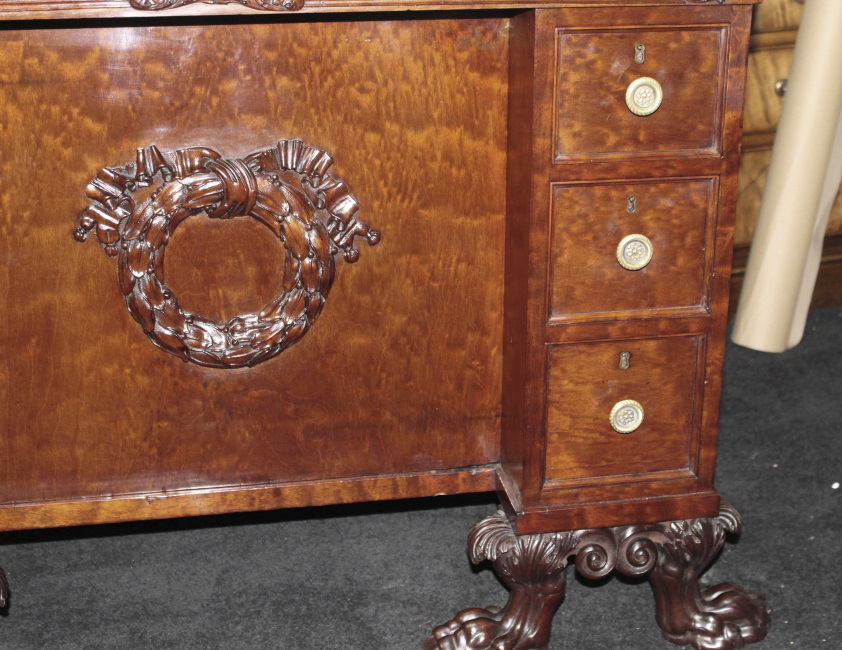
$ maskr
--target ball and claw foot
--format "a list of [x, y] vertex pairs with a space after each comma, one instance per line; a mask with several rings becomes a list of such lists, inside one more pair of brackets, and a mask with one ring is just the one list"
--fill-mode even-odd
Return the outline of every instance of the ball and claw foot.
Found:
[[698, 650], [738, 650], [765, 637], [770, 624], [770, 612], [762, 596], [729, 583], [706, 587], [699, 585], [699, 576], [721, 549], [727, 532], [738, 533], [742, 523], [739, 513], [724, 500], [718, 517], [560, 533], [516, 536], [502, 510], [483, 520], [472, 529], [469, 538], [471, 562], [490, 560], [511, 591], [508, 603], [502, 608], [466, 609], [446, 624], [435, 628], [425, 644], [425, 650], [541, 650], [547, 647], [553, 615], [563, 599], [565, 590], [565, 568], [569, 558], [575, 555], [577, 571], [586, 578], [600, 578], [615, 570], [629, 576], [648, 576], [656, 598], [656, 617], [665, 639], [680, 645], [691, 645]]

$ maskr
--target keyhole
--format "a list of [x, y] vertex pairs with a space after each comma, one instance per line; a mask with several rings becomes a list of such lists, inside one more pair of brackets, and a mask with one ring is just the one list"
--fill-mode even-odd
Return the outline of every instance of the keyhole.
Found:
[[627, 350], [620, 353], [619, 368], [623, 370], [627, 370], [630, 366], [630, 354]]
[[642, 44], [636, 44], [635, 47], [635, 62], [640, 64], [644, 63], [645, 59], [645, 46]]

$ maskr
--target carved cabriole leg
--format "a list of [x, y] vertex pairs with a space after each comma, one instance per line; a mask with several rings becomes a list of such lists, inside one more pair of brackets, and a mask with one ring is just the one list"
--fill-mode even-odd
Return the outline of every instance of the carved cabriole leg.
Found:
[[690, 644], [699, 650], [733, 650], [764, 638], [770, 623], [770, 613], [762, 596], [729, 583], [701, 588], [698, 579], [700, 574], [714, 558], [723, 545], [726, 531], [736, 533], [741, 529], [741, 519], [738, 512], [725, 502], [717, 518], [659, 524], [664, 539], [658, 539], [659, 552], [656, 565], [648, 576], [655, 593], [657, 618], [666, 639], [678, 644]]
[[656, 598], [657, 620], [666, 639], [678, 644], [690, 644], [698, 650], [734, 650], [764, 638], [770, 623], [769, 611], [762, 596], [728, 583], [704, 588], [700, 587], [698, 577], [722, 548], [726, 532], [737, 533], [741, 526], [739, 513], [725, 500], [717, 517], [651, 524], [516, 537], [502, 510], [483, 520], [473, 528], [469, 536], [470, 557], [474, 564], [489, 559], [511, 590], [509, 601], [504, 608], [462, 610], [452, 621], [435, 629], [425, 645], [425, 650], [542, 650], [549, 641], [552, 618], [565, 594], [565, 568], [569, 557], [575, 555], [576, 570], [585, 578], [598, 579], [615, 570], [629, 576], [649, 576]]
[[471, 650], [488, 649], [525, 650], [545, 648], [549, 640], [552, 618], [564, 596], [566, 583], [565, 569], [567, 560], [575, 545], [574, 533], [568, 533], [516, 536], [503, 512], [499, 511], [492, 516], [484, 519], [472, 528], [469, 537], [470, 560], [475, 564], [485, 560], [492, 561], [498, 573], [510, 588], [509, 602], [503, 608], [471, 609], [462, 611], [451, 621], [435, 629], [425, 644], [425, 650]]

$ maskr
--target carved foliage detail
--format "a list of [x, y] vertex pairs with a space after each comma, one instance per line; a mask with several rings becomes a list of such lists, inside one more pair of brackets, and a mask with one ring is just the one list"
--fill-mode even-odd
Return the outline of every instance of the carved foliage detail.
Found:
[[271, 11], [294, 11], [302, 8], [305, 0], [130, 0], [131, 6], [136, 9], [149, 11], [164, 10], [200, 2], [208, 4], [239, 4], [253, 9]]
[[729, 583], [703, 587], [699, 583], [699, 576], [720, 550], [724, 542], [726, 532], [739, 532], [741, 525], [739, 514], [730, 504], [724, 502], [720, 515], [716, 518], [671, 522], [658, 525], [664, 539], [658, 543], [659, 553], [656, 566], [649, 575], [656, 600], [656, 617], [666, 639], [678, 644], [690, 644], [698, 650], [734, 650], [763, 639], [770, 625], [770, 613], [762, 596]]
[[730, 584], [701, 588], [697, 578], [720, 550], [727, 532], [738, 533], [741, 525], [739, 513], [724, 500], [718, 517], [517, 537], [501, 510], [472, 528], [469, 538], [470, 557], [474, 564], [488, 558], [511, 590], [509, 601], [504, 608], [468, 609], [461, 612], [451, 621], [435, 629], [424, 650], [523, 650], [544, 648], [549, 641], [552, 617], [564, 595], [565, 585], [564, 570], [568, 557], [575, 554], [577, 571], [586, 578], [599, 579], [615, 569], [628, 576], [648, 575], [656, 597], [657, 619], [665, 638], [679, 644], [691, 644], [698, 650], [733, 650], [764, 637], [769, 625], [769, 614], [762, 596]]
[[[347, 263], [359, 260], [356, 237], [364, 237], [370, 246], [379, 243], [380, 235], [355, 217], [359, 206], [342, 181], [333, 178], [328, 171], [334, 161], [326, 152], [306, 146], [299, 140], [283, 140], [270, 149], [255, 152], [242, 159], [226, 159], [212, 149], [200, 147], [162, 153], [153, 144], [138, 150], [136, 162], [119, 167], [101, 169], [86, 189], [87, 196], [95, 202], [81, 214], [74, 238], [83, 242], [93, 231], [109, 256], [117, 257], [118, 283], [130, 313], [155, 345], [187, 361], [215, 368], [247, 367], [274, 357], [304, 336], [322, 310], [335, 276], [335, 255], [341, 250]], [[284, 245], [282, 293], [256, 313], [238, 315], [224, 324], [183, 310], [171, 289], [164, 284], [164, 250], [178, 224], [199, 213], [216, 220], [248, 216], [267, 226]], [[132, 194], [151, 185], [160, 177], [161, 183], [144, 202], [137, 204]]]
[[719, 516], [712, 518], [702, 518], [596, 530], [578, 531], [576, 566], [581, 575], [590, 578], [600, 578], [615, 569], [628, 576], [648, 575], [655, 593], [657, 620], [666, 639], [681, 645], [690, 644], [698, 650], [733, 650], [764, 638], [769, 626], [769, 613], [762, 596], [729, 583], [708, 587], [700, 586], [699, 576], [713, 560], [724, 544], [726, 533], [738, 533], [742, 524], [740, 515], [731, 504], [723, 500]]
[[503, 608], [471, 609], [462, 611], [451, 621], [435, 629], [425, 644], [425, 650], [475, 650], [488, 648], [515, 649], [544, 648], [549, 640], [552, 618], [564, 596], [566, 584], [565, 568], [576, 543], [574, 533], [557, 533], [519, 536], [515, 535], [508, 520], [502, 510], [476, 524], [469, 535], [469, 551], [472, 562], [477, 563], [487, 559], [493, 562], [496, 570], [511, 590], [509, 601]]

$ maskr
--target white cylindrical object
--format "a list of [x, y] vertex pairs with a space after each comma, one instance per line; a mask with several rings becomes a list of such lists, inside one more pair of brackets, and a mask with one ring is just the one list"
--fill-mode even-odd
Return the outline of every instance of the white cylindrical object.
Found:
[[755, 233], [752, 244], [732, 337], [735, 343], [761, 351], [780, 352], [797, 344], [801, 339], [820, 261], [822, 242], [833, 200], [842, 180], [842, 30], [842, 0], [807, 0], [797, 38], [794, 56]]

